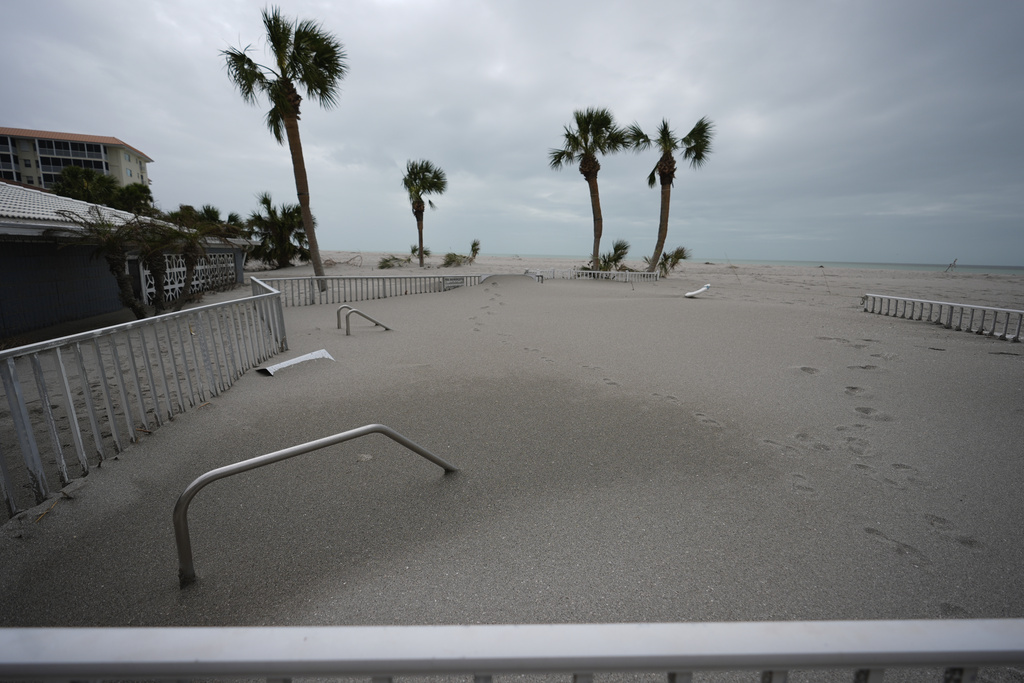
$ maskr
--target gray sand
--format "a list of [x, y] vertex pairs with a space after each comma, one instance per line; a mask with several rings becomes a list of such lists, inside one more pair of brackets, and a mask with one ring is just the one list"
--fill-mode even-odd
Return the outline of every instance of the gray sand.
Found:
[[[322, 625], [1024, 617], [1024, 511], [1022, 507], [1024, 420], [1022, 345], [861, 312], [859, 296], [867, 290], [1021, 308], [1021, 278], [715, 267], [703, 266], [652, 285], [500, 277], [475, 288], [356, 304], [395, 330], [388, 333], [354, 317], [352, 337], [335, 328], [334, 306], [286, 309], [290, 348], [282, 360], [325, 347], [337, 360], [302, 363], [269, 378], [252, 372], [204, 408], [182, 415], [94, 473], [36, 523], [38, 513], [7, 523], [0, 538], [0, 621], [4, 625]], [[213, 484], [198, 495], [190, 512], [198, 584], [179, 591], [170, 510], [189, 481], [211, 468], [377, 421], [391, 427], [462, 468], [452, 476], [378, 434]], [[697, 300], [681, 297], [707, 281], [714, 287]]]

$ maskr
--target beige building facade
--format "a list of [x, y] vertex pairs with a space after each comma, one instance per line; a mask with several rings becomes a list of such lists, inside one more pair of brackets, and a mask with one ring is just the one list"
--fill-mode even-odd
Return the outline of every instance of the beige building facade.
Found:
[[72, 165], [92, 169], [115, 178], [122, 187], [132, 183], [151, 184], [147, 165], [154, 161], [140, 151], [117, 138], [37, 130], [0, 127], [0, 178], [46, 189], [51, 186], [64, 168]]

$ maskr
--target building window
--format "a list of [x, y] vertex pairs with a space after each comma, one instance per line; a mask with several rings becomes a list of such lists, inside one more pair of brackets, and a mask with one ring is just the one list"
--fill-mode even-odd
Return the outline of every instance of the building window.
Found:
[[34, 184], [32, 176], [25, 176], [25, 182], [30, 185]]
[[27, 168], [31, 168], [31, 160], [29, 159], [25, 159], [24, 162], [24, 166]]
[[132, 169], [128, 168], [126, 171], [128, 177], [132, 177]]
[[129, 153], [125, 152], [124, 157], [125, 155], [125, 161], [130, 161], [131, 158]]

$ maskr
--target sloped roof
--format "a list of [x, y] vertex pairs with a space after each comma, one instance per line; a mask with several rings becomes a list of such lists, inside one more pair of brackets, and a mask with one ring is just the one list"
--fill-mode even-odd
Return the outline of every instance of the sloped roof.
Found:
[[[68, 212], [84, 217], [90, 217], [90, 211], [94, 208], [99, 211], [103, 219], [115, 224], [125, 223], [136, 218], [136, 214], [61, 196], [0, 179], [0, 238], [42, 238], [46, 240], [59, 239], [59, 235], [47, 234], [47, 230], [77, 230], [80, 226], [60, 212]], [[211, 245], [228, 244], [245, 249], [251, 247], [253, 243], [245, 238], [211, 239], [206, 242]], [[157, 224], [172, 225], [165, 221], [153, 219], [145, 219]]]
[[45, 131], [4, 127], [0, 127], [0, 134], [15, 137], [21, 137], [59, 140], [121, 146], [131, 150], [151, 164], [154, 160], [132, 146], [114, 137], [75, 134], [51, 131]]
[[119, 223], [127, 222], [135, 217], [132, 213], [89, 203], [18, 185], [0, 180], [0, 235], [40, 237], [45, 230], [55, 228], [64, 228], [75, 225], [74, 221], [61, 214], [62, 211], [70, 212], [84, 217], [89, 215], [91, 207], [97, 207], [104, 219]]

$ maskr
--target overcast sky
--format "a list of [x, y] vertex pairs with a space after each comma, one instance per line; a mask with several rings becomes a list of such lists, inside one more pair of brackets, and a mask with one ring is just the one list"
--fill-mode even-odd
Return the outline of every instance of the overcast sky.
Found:
[[[747, 0], [568, 1], [558, 0], [290, 0], [280, 5], [285, 16], [316, 19], [345, 45], [350, 70], [333, 111], [305, 101], [300, 127], [322, 249], [407, 252], [416, 239], [415, 223], [401, 181], [407, 159], [429, 159], [447, 172], [450, 188], [425, 217], [425, 242], [435, 253], [468, 251], [471, 240], [480, 238], [484, 253], [588, 256], [592, 243], [592, 217], [586, 182], [574, 167], [553, 172], [547, 162], [575, 108], [608, 107], [622, 125], [635, 122], [652, 134], [663, 117], [682, 135], [703, 115], [717, 126], [713, 152], [700, 171], [680, 164], [672, 198], [668, 246], [687, 245], [700, 259], [749, 259], [1024, 265], [1024, 3], [1013, 0]], [[257, 62], [265, 55], [259, 2], [249, 0], [77, 1], [3, 2], [5, 67], [0, 71], [0, 125], [117, 137], [153, 158], [151, 187], [161, 209], [207, 204], [248, 216], [260, 191], [270, 191], [276, 202], [296, 202], [290, 157], [265, 128], [266, 104], [245, 105], [227, 78], [220, 49], [252, 45]], [[618, 238], [631, 242], [631, 259], [651, 253], [657, 232], [659, 193], [645, 183], [658, 155], [652, 151], [603, 157], [599, 179], [605, 222], [603, 252]]]

